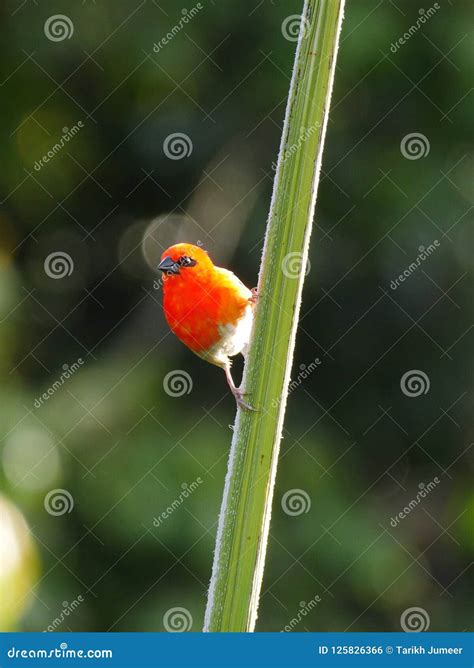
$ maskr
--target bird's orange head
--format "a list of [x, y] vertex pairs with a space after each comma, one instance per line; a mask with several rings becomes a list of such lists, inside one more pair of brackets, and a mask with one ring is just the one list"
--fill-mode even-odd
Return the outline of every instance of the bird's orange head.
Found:
[[212, 269], [214, 265], [211, 260], [206, 251], [199, 247], [188, 243], [179, 243], [170, 247], [163, 252], [158, 269], [163, 272], [163, 276], [164, 280], [187, 276], [189, 272], [195, 275]]

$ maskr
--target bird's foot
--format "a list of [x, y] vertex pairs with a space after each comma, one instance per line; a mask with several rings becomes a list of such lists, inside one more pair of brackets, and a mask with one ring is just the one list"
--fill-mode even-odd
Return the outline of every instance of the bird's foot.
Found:
[[255, 287], [251, 289], [252, 296], [250, 297], [248, 301], [253, 305], [256, 305], [258, 302], [258, 297], [259, 297], [258, 293], [258, 289]]
[[235, 398], [236, 402], [238, 406], [245, 410], [253, 411], [257, 410], [243, 400], [243, 397], [247, 395], [249, 393], [246, 393], [240, 390], [240, 388], [236, 388], [232, 390], [232, 392]]
[[237, 406], [245, 410], [253, 411], [257, 410], [251, 406], [244, 401], [243, 398], [247, 394], [240, 387], [236, 387], [231, 374], [230, 367], [230, 361], [224, 368], [228, 384], [231, 391], [236, 401]]

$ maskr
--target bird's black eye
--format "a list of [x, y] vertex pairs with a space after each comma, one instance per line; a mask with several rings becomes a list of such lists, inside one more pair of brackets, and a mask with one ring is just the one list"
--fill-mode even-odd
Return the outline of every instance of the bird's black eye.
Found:
[[179, 266], [184, 267], [188, 267], [195, 266], [197, 263], [194, 259], [188, 256], [181, 256], [178, 261]]

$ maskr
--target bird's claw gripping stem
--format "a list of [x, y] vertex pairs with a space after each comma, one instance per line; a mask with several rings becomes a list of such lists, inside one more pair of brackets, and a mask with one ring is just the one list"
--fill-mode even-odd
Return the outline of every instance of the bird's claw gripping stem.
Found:
[[253, 305], [256, 305], [258, 302], [258, 297], [259, 297], [258, 293], [258, 289], [259, 288], [255, 287], [251, 289], [252, 296], [250, 297], [248, 301]]
[[245, 396], [246, 393], [241, 392], [237, 387], [236, 389], [233, 393], [236, 400], [237, 405], [243, 409], [256, 412], [256, 409], [244, 401], [243, 401], [242, 397]]
[[225, 367], [226, 378], [229, 385], [231, 391], [236, 401], [237, 406], [245, 410], [256, 411], [256, 409], [251, 406], [244, 401], [242, 397], [245, 396], [246, 393], [241, 390], [240, 388], [236, 387], [231, 374], [229, 365]]

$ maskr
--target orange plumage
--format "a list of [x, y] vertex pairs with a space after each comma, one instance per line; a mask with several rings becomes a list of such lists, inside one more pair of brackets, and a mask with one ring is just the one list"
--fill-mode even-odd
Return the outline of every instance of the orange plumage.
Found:
[[179, 243], [169, 248], [163, 253], [158, 267], [163, 273], [163, 306], [166, 319], [172, 331], [186, 346], [203, 359], [224, 369], [231, 389], [239, 406], [250, 408], [243, 402], [241, 391], [235, 386], [230, 371], [231, 362], [229, 358], [242, 352], [244, 354], [250, 336], [255, 300], [255, 294], [244, 285], [232, 272], [214, 265], [208, 254], [200, 247], [185, 243]]

